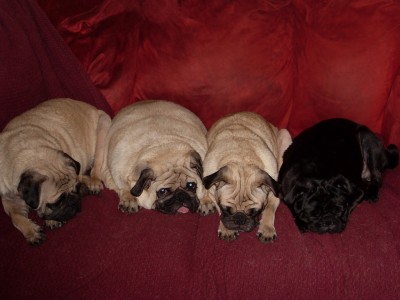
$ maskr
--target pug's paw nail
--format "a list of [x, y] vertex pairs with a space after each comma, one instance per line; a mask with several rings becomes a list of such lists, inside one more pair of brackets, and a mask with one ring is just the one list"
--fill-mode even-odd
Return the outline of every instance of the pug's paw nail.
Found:
[[262, 242], [265, 243], [271, 243], [275, 241], [277, 237], [277, 235], [276, 234], [270, 235], [264, 235], [263, 233], [259, 232], [257, 234], [258, 239]]
[[66, 221], [62, 222], [51, 220], [46, 220], [45, 223], [46, 228], [48, 228], [52, 230], [62, 227], [66, 222], [64, 222]]
[[200, 214], [204, 216], [213, 213], [215, 210], [215, 208], [213, 204], [207, 203], [203, 203], [201, 202], [197, 211]]
[[35, 236], [27, 239], [28, 243], [32, 246], [37, 246], [43, 243], [45, 239], [45, 234], [44, 234], [42, 229], [41, 229], [37, 232], [36, 232]]
[[219, 239], [227, 241], [232, 241], [236, 240], [239, 235], [239, 232], [233, 232], [233, 231], [228, 233], [218, 232], [218, 235]]
[[133, 206], [135, 207], [130, 206], [128, 207], [122, 204], [119, 204], [118, 207], [118, 209], [124, 213], [129, 214], [135, 213], [139, 211], [140, 209], [140, 207], [138, 206]]
[[123, 205], [119, 204], [121, 205], [118, 205], [118, 208], [121, 212], [126, 213], [127, 213], [127, 208]]

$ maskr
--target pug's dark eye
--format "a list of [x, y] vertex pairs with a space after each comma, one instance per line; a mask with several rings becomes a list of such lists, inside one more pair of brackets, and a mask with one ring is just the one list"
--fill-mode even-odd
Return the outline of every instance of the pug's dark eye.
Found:
[[219, 206], [221, 210], [222, 213], [226, 215], [232, 215], [234, 212], [233, 208], [228, 206], [225, 206], [220, 204]]
[[195, 191], [197, 187], [197, 184], [194, 182], [187, 182], [186, 186], [186, 190], [191, 191]]
[[247, 213], [247, 215], [251, 217], [255, 217], [260, 214], [261, 210], [254, 208], [250, 209]]
[[348, 180], [343, 176], [342, 175], [338, 175], [338, 176], [326, 184], [327, 188], [329, 189], [329, 188], [334, 192], [349, 192], [350, 187], [349, 184]]
[[344, 189], [344, 185], [340, 183], [338, 183], [334, 185], [334, 187], [340, 189]]
[[345, 183], [341, 182], [338, 182], [334, 184], [335, 187], [341, 190], [346, 190], [346, 186]]
[[157, 197], [161, 197], [169, 195], [171, 192], [172, 191], [168, 188], [162, 188], [158, 190], [157, 193]]
[[304, 188], [299, 188], [295, 190], [294, 195], [294, 199], [296, 200], [300, 199], [306, 194], [307, 190]]

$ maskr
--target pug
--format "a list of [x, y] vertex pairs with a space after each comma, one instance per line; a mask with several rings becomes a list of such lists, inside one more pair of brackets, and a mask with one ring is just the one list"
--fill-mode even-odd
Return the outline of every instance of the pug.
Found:
[[[41, 227], [31, 220], [28, 216], [30, 209], [34, 210], [40, 218], [44, 219], [45, 225], [51, 229], [59, 227], [76, 215], [79, 211], [81, 197], [89, 192], [98, 193], [102, 187], [100, 176], [105, 138], [112, 119], [105, 113], [88, 104], [70, 99], [53, 99], [44, 102], [16, 117], [8, 123], [0, 135], [0, 167], [2, 171], [0, 177], [0, 194], [5, 212], [10, 217], [13, 224], [24, 236], [28, 243], [35, 245], [44, 242], [45, 236]], [[91, 175], [86, 175], [91, 169]]]
[[387, 149], [373, 132], [365, 126], [346, 119], [337, 118], [322, 121], [307, 129], [294, 138], [293, 143], [284, 154], [282, 166], [279, 173], [278, 181], [281, 187], [280, 196], [284, 203], [289, 206], [300, 232], [335, 233], [342, 232], [346, 227], [350, 213], [363, 199], [372, 202], [377, 201], [382, 183], [382, 174], [384, 170], [396, 168], [399, 159], [398, 148], [394, 145], [389, 145]]
[[290, 133], [285, 129], [278, 130], [275, 126], [265, 121], [263, 117], [255, 113], [249, 112], [240, 112], [221, 119], [212, 126], [207, 135], [208, 149], [203, 165], [204, 169], [204, 186], [210, 191], [208, 196], [215, 204], [220, 215], [220, 221], [218, 231], [218, 235], [220, 239], [231, 241], [236, 239], [241, 231], [249, 232], [258, 226], [257, 235], [260, 241], [267, 243], [275, 241], [277, 235], [274, 225], [275, 213], [279, 203], [277, 177], [282, 154], [291, 142]]
[[212, 203], [202, 202], [205, 192], [202, 182], [202, 161], [205, 155], [207, 147], [205, 126], [195, 114], [180, 105], [165, 100], [148, 100], [135, 103], [124, 108], [113, 119], [107, 138], [104, 162], [102, 172], [106, 187], [115, 191], [119, 197], [119, 209], [125, 213], [136, 213], [140, 208], [151, 209], [167, 214], [195, 212], [200, 209], [209, 212], [213, 210]]

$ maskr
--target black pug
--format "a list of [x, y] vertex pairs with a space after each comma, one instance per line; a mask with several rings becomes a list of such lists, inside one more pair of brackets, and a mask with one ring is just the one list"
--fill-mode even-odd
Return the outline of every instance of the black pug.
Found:
[[301, 232], [311, 231], [321, 233], [339, 233], [345, 229], [351, 211], [364, 199], [374, 203], [378, 198], [378, 193], [382, 183], [382, 172], [386, 169], [393, 169], [398, 165], [399, 159], [398, 148], [392, 144], [386, 149], [376, 135], [367, 127], [345, 119], [336, 118], [322, 121], [307, 129], [294, 138], [293, 142], [285, 152], [283, 158], [283, 163], [280, 169], [278, 179], [280, 186], [280, 197], [290, 209], [295, 219], [296, 224]]

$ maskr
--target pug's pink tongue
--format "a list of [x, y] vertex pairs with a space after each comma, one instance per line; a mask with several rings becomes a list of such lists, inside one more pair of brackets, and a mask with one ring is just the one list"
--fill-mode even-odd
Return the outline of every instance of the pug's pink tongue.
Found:
[[183, 206], [179, 208], [178, 211], [179, 212], [184, 214], [188, 212], [189, 210], [187, 207]]

